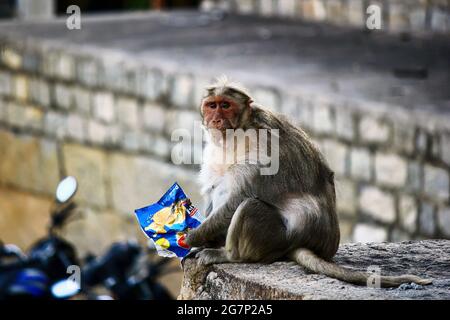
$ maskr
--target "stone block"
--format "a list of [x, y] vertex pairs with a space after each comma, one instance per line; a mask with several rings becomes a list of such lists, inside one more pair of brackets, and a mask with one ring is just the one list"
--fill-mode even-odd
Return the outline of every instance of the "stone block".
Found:
[[194, 81], [192, 75], [182, 74], [175, 74], [172, 78], [171, 84], [170, 97], [170, 103], [177, 107], [186, 109], [193, 108], [194, 102], [193, 103]]
[[362, 27], [365, 26], [365, 9], [362, 1], [360, 0], [349, 0], [347, 1], [348, 11], [348, 21], [350, 25], [358, 27]]
[[449, 167], [450, 165], [450, 132], [446, 132], [441, 134], [441, 153], [442, 159]]
[[136, 129], [140, 128], [140, 117], [138, 113], [138, 104], [136, 99], [121, 97], [116, 99], [116, 109], [118, 122], [123, 126], [127, 128]]
[[122, 147], [123, 148], [127, 150], [134, 151], [138, 151], [143, 148], [145, 148], [146, 141], [145, 140], [145, 136], [139, 133], [138, 131], [134, 130], [127, 130], [123, 132], [122, 133], [120, 139], [120, 143]]
[[54, 94], [53, 92], [54, 103], [57, 107], [62, 109], [64, 110], [68, 110], [72, 107], [73, 103], [73, 100], [72, 91], [70, 87], [64, 84], [60, 83], [56, 83], [54, 86]]
[[103, 84], [106, 88], [117, 92], [121, 92], [125, 91], [126, 81], [126, 72], [124, 66], [125, 62], [119, 53], [109, 52], [103, 56], [99, 64], [99, 82]]
[[351, 111], [346, 109], [336, 109], [335, 118], [336, 116], [336, 134], [341, 138], [345, 139], [349, 141], [353, 141], [355, 138], [355, 124], [353, 115]]
[[353, 242], [364, 243], [382, 242], [387, 241], [388, 237], [388, 233], [386, 229], [380, 226], [372, 225], [364, 223], [360, 223], [355, 226], [353, 234]]
[[53, 195], [59, 179], [57, 148], [55, 143], [46, 139], [40, 139], [25, 135], [15, 136], [11, 132], [0, 131], [0, 150], [3, 150], [0, 154], [0, 182], [11, 185], [23, 190], [28, 190], [44, 194]]
[[393, 195], [387, 192], [383, 191], [376, 187], [370, 186], [366, 186], [362, 188], [359, 200], [359, 204], [360, 210], [366, 213], [373, 218], [381, 222], [389, 223], [393, 223], [395, 221], [396, 217], [395, 203]]
[[48, 111], [45, 115], [44, 120], [44, 129], [47, 134], [54, 137], [61, 139], [65, 137], [67, 133], [67, 119], [65, 115], [61, 113], [52, 111]]
[[281, 113], [292, 123], [296, 125], [298, 124], [299, 120], [299, 99], [293, 94], [291, 94], [287, 93], [282, 100], [282, 103], [280, 107], [280, 113]]
[[73, 88], [72, 93], [74, 106], [76, 111], [82, 114], [87, 116], [90, 115], [91, 111], [92, 99], [92, 95], [90, 91], [82, 87], [78, 86], [77, 86]]
[[357, 198], [356, 187], [355, 183], [350, 180], [339, 180], [339, 178], [336, 182], [336, 194], [337, 208], [338, 212], [353, 216], [355, 216], [357, 211]]
[[393, 147], [398, 150], [407, 154], [413, 154], [415, 146], [415, 128], [408, 123], [400, 122], [395, 122], [393, 129]]
[[93, 97], [93, 114], [95, 118], [106, 123], [111, 123], [116, 119], [115, 110], [115, 103], [114, 98], [112, 93], [106, 92], [96, 92]]
[[403, 187], [407, 180], [407, 164], [406, 160], [396, 154], [378, 153], [375, 156], [375, 175], [377, 183], [382, 184], [393, 187]]
[[331, 107], [327, 105], [322, 103], [314, 106], [313, 113], [313, 128], [314, 132], [318, 133], [329, 134], [335, 132], [335, 122], [334, 111]]
[[22, 55], [20, 51], [18, 49], [11, 46], [4, 45], [1, 52], [0, 51], [1, 57], [1, 62], [7, 67], [11, 69], [16, 70], [20, 69], [22, 66]]
[[201, 118], [199, 112], [187, 111], [182, 111], [172, 110], [166, 113], [166, 122], [165, 129], [166, 133], [169, 137], [173, 134], [175, 130], [187, 130], [193, 134], [194, 126], [201, 124]]
[[86, 138], [87, 124], [87, 120], [83, 117], [79, 115], [74, 113], [70, 113], [67, 118], [66, 123], [67, 126], [66, 129], [67, 136], [77, 141], [84, 141]]
[[256, 11], [255, 4], [253, 0], [242, 0], [236, 2], [236, 8], [238, 13], [243, 14], [254, 14]]
[[446, 237], [450, 238], [450, 207], [443, 207], [445, 208], [440, 208], [437, 215], [439, 228], [442, 234]]
[[66, 80], [71, 80], [75, 78], [76, 71], [75, 64], [75, 60], [73, 56], [65, 52], [60, 52], [58, 53], [56, 59], [54, 67], [53, 65], [54, 71], [54, 75], [59, 78]]
[[298, 118], [300, 125], [304, 128], [308, 129], [312, 129], [313, 119], [313, 107], [311, 102], [305, 99], [299, 99], [297, 109], [298, 107]]
[[24, 251], [28, 249], [36, 240], [46, 235], [48, 225], [50, 221], [50, 217], [49, 213], [51, 206], [51, 198], [47, 197], [37, 196], [27, 193], [10, 190], [4, 188], [0, 188], [0, 234], [4, 243], [12, 243], [18, 246]]
[[416, 161], [412, 161], [408, 163], [408, 176], [407, 180], [406, 189], [410, 191], [419, 192], [423, 189], [423, 168], [421, 164]]
[[347, 174], [348, 154], [349, 156], [348, 148], [345, 144], [330, 139], [326, 139], [322, 141], [322, 147], [324, 155], [330, 166], [333, 171], [339, 176], [343, 176]]
[[83, 57], [78, 57], [76, 60], [76, 74], [78, 81], [85, 85], [90, 87], [98, 85], [99, 80], [98, 77], [99, 73], [99, 69], [98, 62], [94, 58], [85, 56]]
[[278, 5], [278, 13], [280, 16], [287, 17], [294, 17], [296, 16], [298, 0], [285, 0], [283, 1], [275, 1]]
[[281, 110], [281, 98], [279, 94], [275, 89], [269, 88], [258, 87], [251, 91], [252, 92], [254, 100], [254, 102], [261, 105], [265, 108], [273, 112], [280, 112]]
[[[75, 200], [100, 208], [107, 207], [109, 196], [107, 192], [108, 170], [107, 154], [99, 149], [73, 144], [64, 144], [63, 149], [66, 173], [67, 175], [71, 175], [76, 177], [79, 183], [79, 187], [76, 195]], [[125, 171], [121, 174], [126, 176]]]
[[12, 94], [12, 89], [13, 85], [12, 81], [12, 77], [10, 73], [5, 71], [0, 71], [0, 96], [8, 97], [9, 96]]
[[399, 202], [399, 215], [400, 225], [406, 230], [412, 233], [416, 232], [417, 225], [418, 213], [418, 209], [416, 200], [412, 197], [408, 195], [401, 195]]
[[206, 77], [200, 76], [194, 76], [193, 80], [194, 82], [193, 103], [193, 105], [194, 109], [199, 110], [203, 99], [206, 95], [207, 92], [206, 89], [213, 81], [210, 79]]
[[350, 172], [352, 177], [363, 180], [368, 181], [372, 178], [372, 157], [370, 153], [367, 149], [359, 148], [352, 148], [350, 152]]
[[156, 134], [150, 134], [149, 137], [149, 144], [148, 148], [150, 152], [159, 157], [166, 159], [170, 157], [171, 151], [170, 143], [168, 139], [160, 135]]
[[166, 108], [162, 105], [151, 103], [147, 103], [143, 106], [142, 113], [143, 126], [153, 132], [162, 133], [164, 129], [166, 120]]
[[405, 31], [409, 29], [409, 18], [407, 5], [406, 3], [398, 2], [394, 2], [390, 4], [389, 9], [389, 29], [393, 31]]
[[17, 100], [21, 102], [25, 102], [28, 100], [29, 96], [29, 77], [23, 74], [18, 74], [14, 76], [13, 81], [13, 95]]
[[302, 5], [303, 18], [314, 21], [324, 21], [326, 18], [326, 12], [325, 1], [321, 0], [306, 0], [302, 2], [303, 7]]
[[88, 135], [88, 140], [94, 144], [103, 144], [107, 142], [108, 138], [108, 126], [98, 121], [92, 119], [88, 121], [88, 129], [87, 127]]
[[274, 2], [273, 0], [259, 0], [258, 3], [258, 13], [263, 16], [272, 16], [276, 14], [276, 9], [275, 4], [279, 1]]
[[436, 228], [435, 213], [436, 209], [434, 205], [432, 203], [426, 202], [422, 202], [420, 207], [419, 224], [419, 232], [423, 235], [428, 236], [426, 237], [431, 237], [435, 235]]
[[381, 144], [386, 143], [389, 141], [391, 133], [391, 128], [386, 122], [379, 119], [374, 118], [370, 116], [366, 116], [360, 119], [359, 125], [359, 129], [360, 139], [364, 142], [368, 143]]
[[428, 132], [422, 129], [417, 129], [416, 131], [415, 146], [415, 152], [420, 154], [427, 155], [429, 151], [431, 148], [431, 134]]
[[415, 7], [409, 9], [409, 17], [410, 29], [414, 32], [423, 32], [426, 28], [426, 8], [424, 7], [415, 6]]
[[400, 242], [404, 241], [411, 240], [411, 236], [407, 233], [401, 230], [397, 229], [393, 229], [390, 234], [390, 241], [393, 242]]
[[163, 95], [167, 94], [169, 86], [169, 82], [168, 77], [165, 76], [163, 72], [157, 69], [144, 69], [138, 73], [138, 90], [140, 95], [151, 101], [157, 100]]
[[29, 105], [21, 105], [14, 102], [9, 102], [8, 107], [8, 118], [9, 122], [12, 126], [29, 129], [39, 130], [43, 130], [43, 118], [44, 114], [42, 110], [33, 106]]
[[432, 7], [430, 11], [431, 17], [431, 28], [433, 31], [445, 33], [446, 31], [447, 33], [450, 28], [449, 15], [448, 10], [447, 11], [443, 9], [436, 7]]
[[50, 107], [51, 103], [51, 89], [49, 84], [47, 81], [40, 78], [31, 78], [30, 81], [30, 88], [29, 86], [30, 94], [30, 98], [33, 103], [35, 103], [44, 108], [46, 108]]
[[353, 223], [349, 221], [341, 219], [339, 222], [340, 236], [340, 243], [347, 243], [352, 241], [352, 237]]
[[8, 106], [9, 102], [5, 100], [1, 97], [0, 98], [0, 123], [7, 123], [8, 119]]
[[449, 175], [448, 171], [442, 168], [436, 167], [429, 165], [424, 165], [424, 189], [425, 193], [434, 198], [444, 201], [448, 201], [449, 197], [449, 192], [450, 188], [449, 183]]
[[348, 10], [347, 8], [342, 1], [338, 0], [328, 0], [326, 3], [326, 10], [327, 20], [333, 23], [340, 25], [346, 24], [348, 19], [347, 14], [348, 16]]

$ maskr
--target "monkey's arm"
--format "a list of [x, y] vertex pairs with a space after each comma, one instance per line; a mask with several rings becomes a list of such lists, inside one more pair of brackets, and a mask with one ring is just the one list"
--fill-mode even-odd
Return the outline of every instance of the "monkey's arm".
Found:
[[210, 195], [209, 194], [205, 194], [207, 195], [204, 195], [204, 207], [205, 217], [208, 217], [211, 213], [213, 209], [213, 201]]
[[216, 240], [220, 237], [225, 237], [228, 228], [234, 213], [240, 204], [246, 198], [242, 192], [235, 192], [229, 196], [225, 204], [217, 208], [214, 208], [208, 217], [197, 229], [193, 229], [188, 232], [186, 239], [187, 244], [192, 247], [199, 247]]

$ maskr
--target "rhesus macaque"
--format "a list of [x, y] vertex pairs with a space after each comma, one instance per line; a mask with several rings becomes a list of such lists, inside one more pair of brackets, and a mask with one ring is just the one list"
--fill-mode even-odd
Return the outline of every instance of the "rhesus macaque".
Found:
[[[188, 245], [204, 249], [196, 253], [198, 263], [205, 264], [232, 262], [256, 262], [269, 263], [286, 258], [295, 261], [310, 271], [356, 284], [365, 285], [370, 275], [364, 272], [353, 271], [334, 264], [331, 260], [338, 249], [340, 237], [336, 208], [334, 174], [321, 153], [312, 142], [305, 132], [282, 117], [274, 114], [255, 104], [244, 88], [220, 78], [217, 83], [207, 88], [206, 93], [201, 105], [201, 112], [204, 127], [208, 134], [208, 139], [200, 175], [200, 179], [203, 186], [202, 193], [207, 199], [207, 219], [196, 229], [189, 231], [186, 241]], [[245, 132], [251, 129], [268, 129], [268, 133], [277, 131], [279, 136], [279, 166], [277, 174], [261, 175], [261, 164], [257, 161], [247, 161], [254, 156], [254, 146], [246, 146], [242, 149], [246, 157], [243, 162], [242, 155], [232, 154], [232, 163], [223, 161], [223, 156], [238, 150], [226, 137], [230, 129], [235, 131], [240, 128]], [[412, 275], [381, 276], [380, 283], [383, 287], [397, 286], [402, 283], [413, 282], [420, 284], [428, 284], [432, 281]], [[262, 147], [257, 143], [253, 143], [258, 148]]]

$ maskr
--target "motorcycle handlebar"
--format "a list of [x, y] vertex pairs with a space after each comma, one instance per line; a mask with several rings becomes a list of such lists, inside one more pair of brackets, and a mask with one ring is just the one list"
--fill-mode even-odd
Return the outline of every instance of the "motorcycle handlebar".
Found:
[[50, 231], [52, 231], [57, 228], [61, 227], [67, 220], [73, 212], [74, 210], [77, 206], [74, 202], [69, 202], [71, 203], [66, 204], [59, 208], [54, 210], [51, 215], [51, 220]]

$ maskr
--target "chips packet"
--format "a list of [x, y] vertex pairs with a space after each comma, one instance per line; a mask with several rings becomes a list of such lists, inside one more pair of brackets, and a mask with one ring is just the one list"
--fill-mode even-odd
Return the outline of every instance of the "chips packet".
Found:
[[184, 258], [190, 252], [190, 248], [184, 241], [188, 230], [198, 227], [204, 221], [204, 217], [197, 208], [193, 206], [190, 200], [176, 181], [161, 198], [159, 201], [146, 207], [134, 210], [140, 225], [145, 234], [153, 240], [159, 256]]

